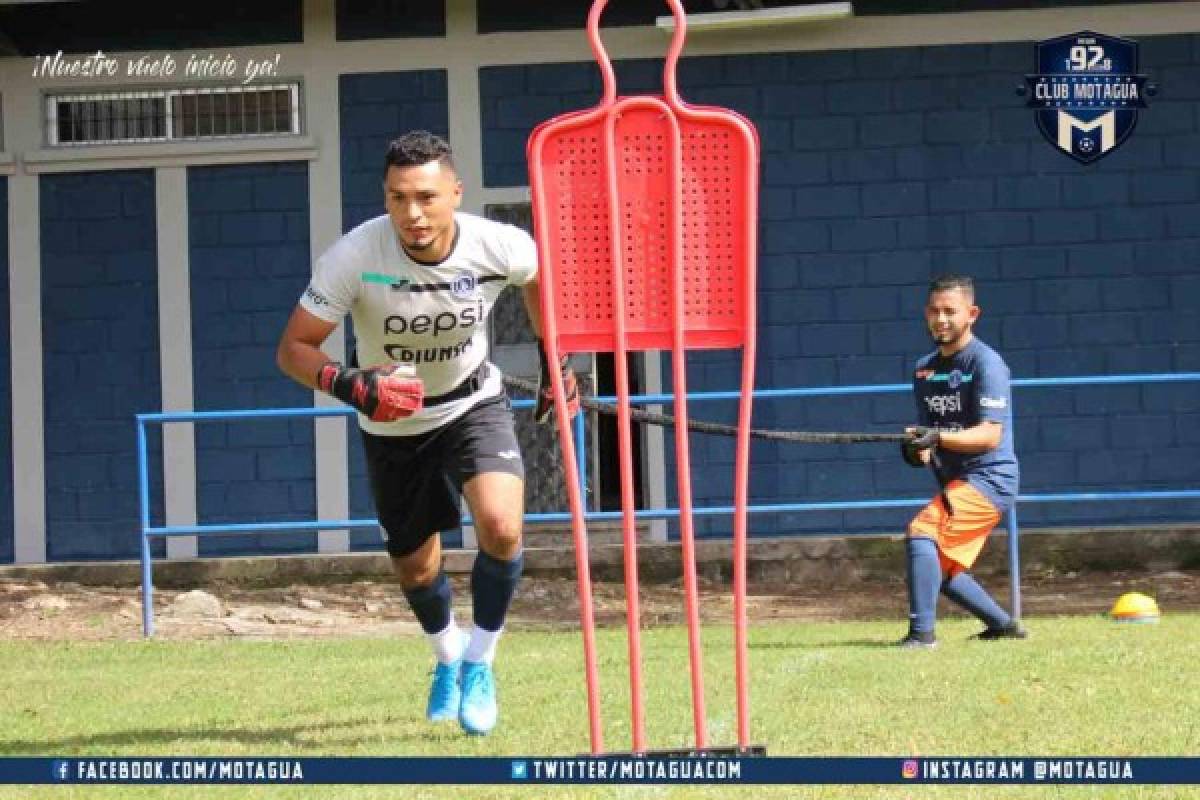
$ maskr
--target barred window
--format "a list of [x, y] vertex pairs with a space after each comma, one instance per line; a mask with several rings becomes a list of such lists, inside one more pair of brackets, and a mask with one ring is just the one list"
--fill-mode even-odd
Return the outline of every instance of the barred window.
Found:
[[71, 146], [208, 139], [273, 135], [297, 135], [301, 133], [299, 84], [191, 88], [83, 94], [55, 94], [47, 97], [46, 142], [52, 146]]

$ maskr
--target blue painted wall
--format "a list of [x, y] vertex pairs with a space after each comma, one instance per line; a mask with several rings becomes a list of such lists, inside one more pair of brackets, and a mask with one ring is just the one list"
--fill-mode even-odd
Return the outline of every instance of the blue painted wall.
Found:
[[[196, 410], [290, 407], [311, 405], [311, 393], [282, 374], [274, 364], [277, 340], [309, 277], [308, 167], [303, 162], [188, 168], [194, 399]], [[310, 520], [316, 518], [312, 419], [204, 423], [196, 426], [198, 514], [201, 523]], [[239, 536], [206, 536], [200, 538], [200, 555], [315, 550], [315, 533]]]
[[[588, 0], [557, 0], [553, 3], [546, 3], [539, 0], [477, 0], [478, 25], [479, 33], [490, 33], [512, 31], [541, 31], [576, 28], [581, 29], [585, 26], [591, 4]], [[667, 5], [660, 2], [643, 3], [615, 2], [605, 8], [601, 21], [602, 29], [636, 25], [653, 25], [657, 16], [671, 13]], [[706, 0], [686, 0], [685, 7], [688, 11], [713, 10], [713, 5]]]
[[[40, 180], [42, 269], [41, 273], [47, 541], [48, 560], [128, 558], [138, 554], [138, 513], [136, 483], [134, 413], [160, 408], [154, 176], [151, 170], [45, 175]], [[150, 467], [154, 497], [152, 513], [161, 514], [161, 462], [156, 458]]]
[[[552, 4], [541, 0], [476, 0], [479, 33], [511, 31], [540, 31], [584, 28], [592, 3], [588, 0], [556, 0]], [[975, 0], [929, 0], [922, 2], [907, 0], [858, 0], [853, 6], [854, 16], [960, 12], [986, 9], [994, 11], [1072, 5], [1110, 5], [1124, 0], [1073, 0], [1069, 4], [1058, 0], [994, 0], [984, 5]], [[601, 21], [602, 30], [623, 26], [640, 25], [654, 25], [657, 17], [671, 14], [669, 6], [657, 0], [639, 1], [629, 0], [625, 2], [612, 2], [605, 8]], [[738, 10], [740, 3], [723, 0], [683, 0], [682, 5], [686, 13], [703, 13], [718, 10]], [[788, 0], [755, 0], [754, 7], [767, 9], [804, 4]]]
[[[976, 332], [1005, 355], [1016, 377], [1196, 370], [1200, 363], [1200, 158], [1200, 36], [1142, 37], [1142, 68], [1163, 87], [1126, 145], [1094, 166], [1080, 166], [1045, 142], [1013, 88], [1033, 65], [1033, 43], [690, 58], [680, 65], [680, 89], [688, 101], [732, 107], [754, 120], [763, 140], [759, 277], [759, 387], [905, 383], [913, 361], [929, 347], [920, 319], [927, 281], [936, 273], [953, 270], [975, 275], [984, 314]], [[1200, 486], [1200, 394], [1194, 385], [1018, 390], [1016, 432], [1026, 492]], [[595, 104], [599, 79], [590, 63], [485, 68], [480, 74], [486, 183], [490, 186], [525, 185], [524, 144], [533, 125], [551, 115]], [[807, 447], [755, 444], [752, 498], [764, 502], [916, 496], [930, 492], [929, 477], [901, 465], [892, 448], [873, 446]], [[759, 403], [756, 425], [807, 430], [894, 430], [913, 419], [911, 399], [903, 394]], [[1024, 506], [1025, 525], [1196, 520], [1200, 503], [1143, 502]], [[909, 511], [752, 517], [755, 533], [899, 529]], [[731, 440], [693, 437], [694, 484], [697, 502], [727, 502], [733, 456]], [[693, 390], [736, 388], [737, 355], [695, 355], [689, 378]], [[623, 94], [658, 90], [660, 63], [648, 60], [618, 64]], [[730, 421], [734, 409], [695, 406], [692, 413]], [[727, 533], [726, 520], [700, 525], [706, 533]]]
[[[302, 41], [302, 5], [300, 0], [261, 0], [252, 4], [233, 0], [211, 0], [202, 4], [156, 3], [121, 4], [121, 8], [106, 3], [88, 3], [66, 7], [59, 4], [6, 4], [0, 7], [0, 28], [20, 54], [30, 56], [52, 54], [58, 51], [90, 54], [102, 49], [108, 53], [134, 50], [157, 51], [223, 48]], [[181, 74], [184, 65], [176, 65]]]
[[[341, 140], [341, 170], [343, 213], [343, 230], [349, 230], [366, 220], [384, 213], [382, 186], [383, 164], [388, 145], [396, 136], [413, 129], [424, 129], [448, 137], [447, 78], [444, 70], [422, 71], [342, 75], [339, 80], [339, 105]], [[356, 422], [351, 421], [348, 430], [349, 451], [348, 460], [350, 514], [352, 518], [375, 518], [367, 480], [361, 438]], [[352, 550], [369, 550], [383, 547], [376, 530], [351, 531]], [[348, 350], [353, 347], [353, 328], [348, 319]]]
[[445, 36], [445, 0], [430, 2], [426, 0], [336, 0], [336, 38], [340, 41], [391, 38], [434, 37]]
[[383, 162], [389, 143], [399, 135], [413, 129], [426, 129], [442, 136], [448, 136], [447, 77], [445, 70], [350, 74], [339, 76], [339, 113], [341, 136], [341, 180], [343, 211], [343, 230], [349, 230], [366, 220], [384, 213], [382, 187]]
[[[14, 546], [12, 476], [11, 379], [10, 365], [11, 351], [11, 338], [6, 334], [0, 347], [0, 562], [12, 562], [14, 555]], [[0, 225], [0, 281], [0, 330], [9, 332], [8, 226], [6, 222]], [[0, 220], [8, 220], [8, 187], [7, 178], [0, 178]]]

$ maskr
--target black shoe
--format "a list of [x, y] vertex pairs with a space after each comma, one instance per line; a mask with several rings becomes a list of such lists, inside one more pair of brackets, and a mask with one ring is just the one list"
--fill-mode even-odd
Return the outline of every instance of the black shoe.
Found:
[[989, 628], [969, 638], [982, 641], [991, 641], [1003, 639], [1027, 639], [1028, 633], [1015, 622], [1004, 628]]
[[910, 631], [904, 638], [895, 643], [897, 647], [908, 649], [934, 649], [937, 645], [936, 637], [933, 632], [919, 633]]

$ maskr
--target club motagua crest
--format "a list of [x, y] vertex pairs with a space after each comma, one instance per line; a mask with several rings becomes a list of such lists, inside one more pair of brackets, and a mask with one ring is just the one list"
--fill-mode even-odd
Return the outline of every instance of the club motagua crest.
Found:
[[1023, 92], [1028, 95], [1027, 106], [1034, 109], [1038, 128], [1053, 146], [1082, 164], [1091, 164], [1113, 151], [1128, 139], [1136, 126], [1139, 110], [1147, 107], [1145, 98], [1154, 91], [1146, 76], [1138, 73], [1138, 45], [1135, 41], [1088, 31], [1083, 31], [1042, 41], [1036, 44], [1036, 73], [1027, 75]]

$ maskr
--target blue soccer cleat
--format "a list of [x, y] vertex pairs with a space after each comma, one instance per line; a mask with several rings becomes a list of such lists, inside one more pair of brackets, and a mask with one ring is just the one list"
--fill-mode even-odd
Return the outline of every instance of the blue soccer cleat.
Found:
[[452, 720], [459, 716], [462, 697], [460, 678], [461, 660], [448, 664], [438, 663], [434, 671], [426, 712], [427, 719], [436, 722]]
[[470, 734], [485, 735], [493, 729], [497, 721], [498, 711], [494, 676], [490, 665], [486, 663], [464, 661], [462, 665], [462, 700], [459, 712], [459, 721], [464, 731]]

